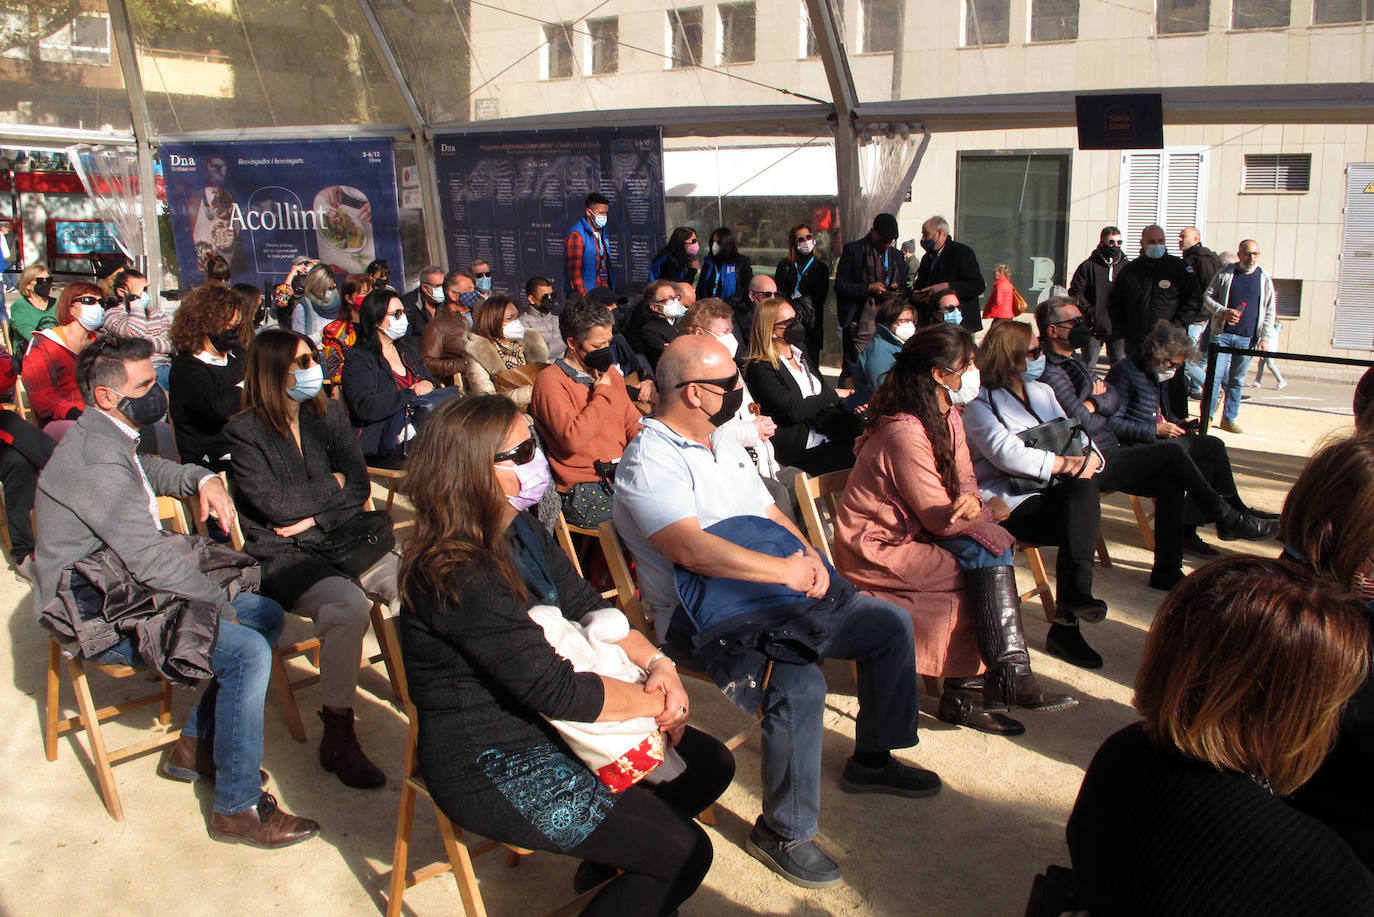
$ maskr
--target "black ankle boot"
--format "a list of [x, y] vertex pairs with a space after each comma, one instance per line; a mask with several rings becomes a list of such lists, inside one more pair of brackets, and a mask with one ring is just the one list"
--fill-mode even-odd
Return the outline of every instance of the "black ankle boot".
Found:
[[938, 717], [941, 721], [960, 726], [964, 726], [989, 734], [1010, 736], [1024, 734], [1025, 728], [1022, 723], [1002, 713], [990, 712], [983, 709], [984, 678], [980, 677], [959, 679], [946, 678], [939, 704]]
[[385, 786], [386, 776], [366, 757], [357, 740], [353, 724], [353, 713], [351, 709], [344, 713], [335, 713], [326, 708], [318, 711], [324, 725], [324, 734], [320, 746], [320, 763], [326, 771], [334, 772], [346, 786], [362, 789], [375, 789]]
[[984, 709], [991, 712], [1004, 711], [1013, 705], [1047, 711], [1063, 709], [1078, 704], [1072, 696], [1042, 691], [1032, 672], [1020, 615], [1020, 602], [1013, 566], [1003, 565], [965, 571], [976, 624], [976, 630], [980, 651], [988, 668], [984, 685]]
[[1103, 658], [1089, 646], [1082, 634], [1077, 622], [1069, 623], [1056, 620], [1051, 626], [1046, 639], [1046, 650], [1049, 654], [1063, 659], [1073, 665], [1087, 669], [1097, 669], [1103, 666]]

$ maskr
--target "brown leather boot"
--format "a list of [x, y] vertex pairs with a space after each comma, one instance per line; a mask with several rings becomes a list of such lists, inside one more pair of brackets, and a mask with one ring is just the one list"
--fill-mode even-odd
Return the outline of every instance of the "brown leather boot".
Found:
[[315, 837], [320, 831], [320, 825], [313, 820], [291, 815], [280, 809], [273, 795], [263, 792], [255, 806], [233, 815], [213, 814], [209, 830], [210, 836], [216, 840], [233, 843], [242, 843], [265, 849], [281, 848]]
[[1077, 705], [1077, 700], [1069, 695], [1043, 691], [1032, 671], [1020, 615], [1020, 601], [1016, 585], [1014, 567], [997, 566], [964, 571], [976, 624], [976, 637], [988, 672], [984, 675], [983, 709], [989, 712], [1003, 712], [1013, 706], [1046, 711], [1060, 710]]
[[[183, 735], [165, 753], [160, 766], [160, 773], [167, 778], [184, 782], [194, 782], [203, 778], [213, 783], [216, 778], [216, 767], [213, 757], [214, 741], [201, 741], [195, 737]], [[269, 779], [267, 772], [259, 768], [260, 784], [265, 785]]]
[[983, 708], [984, 679], [980, 676], [969, 678], [946, 678], [938, 709], [938, 718], [945, 722], [970, 728], [990, 734], [1011, 736], [1023, 734], [1026, 730], [1022, 723], [1000, 712], [989, 712]]
[[344, 784], [350, 787], [364, 789], [374, 789], [384, 787], [387, 778], [365, 755], [357, 740], [353, 724], [353, 713], [351, 709], [343, 713], [335, 713], [324, 707], [318, 713], [324, 724], [324, 735], [319, 748], [321, 765], [327, 771], [334, 772]]

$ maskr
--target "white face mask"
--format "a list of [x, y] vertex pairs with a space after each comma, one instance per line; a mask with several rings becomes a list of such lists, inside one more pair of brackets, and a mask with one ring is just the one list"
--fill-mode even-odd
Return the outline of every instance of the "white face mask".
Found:
[[508, 340], [522, 340], [525, 336], [526, 330], [522, 323], [517, 320], [512, 320], [502, 325], [502, 335]]
[[671, 299], [663, 307], [663, 315], [670, 320], [675, 320], [680, 318], [686, 314], [687, 308], [683, 305], [679, 299]]
[[1175, 367], [1170, 366], [1168, 367], [1152, 367], [1152, 370], [1158, 381], [1161, 384], [1170, 380], [1174, 377], [1176, 371]]
[[981, 378], [979, 369], [975, 366], [971, 366], [964, 371], [961, 376], [961, 383], [959, 389], [953, 389], [941, 382], [948, 392], [951, 403], [955, 405], [965, 405], [976, 399], [981, 386]]
[[593, 217], [593, 224], [599, 229], [606, 227], [608, 217], [606, 214], [595, 214]]
[[913, 321], [904, 321], [896, 324], [893, 328], [893, 332], [896, 337], [904, 343], [914, 335], [916, 329]]
[[1247, 274], [1255, 271], [1258, 267], [1258, 263], [1256, 262], [1248, 266], [1243, 263], [1238, 263], [1237, 266], [1240, 271]]
[[731, 331], [721, 335], [713, 335], [717, 341], [725, 347], [732, 357], [738, 352], [738, 341]]
[[812, 252], [814, 248], [814, 240], [805, 240], [797, 243], [796, 248], [800, 254], [808, 254]]
[[429, 290], [427, 294], [431, 301], [437, 304], [445, 301], [445, 295], [442, 286], [435, 286]]
[[718, 256], [720, 253], [720, 244], [717, 242], [713, 242], [710, 248], [712, 256]]
[[104, 308], [100, 303], [85, 305], [81, 305], [76, 316], [78, 323], [87, 330], [93, 332], [97, 331], [104, 325]]
[[393, 341], [405, 336], [408, 330], [408, 317], [405, 314], [389, 317], [381, 329]]

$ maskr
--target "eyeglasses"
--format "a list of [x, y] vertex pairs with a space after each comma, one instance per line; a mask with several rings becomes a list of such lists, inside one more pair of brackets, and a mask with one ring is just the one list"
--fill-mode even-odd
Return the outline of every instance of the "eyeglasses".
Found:
[[1084, 319], [1083, 319], [1082, 315], [1071, 319], [1051, 323], [1051, 325], [1058, 326], [1068, 326], [1070, 329], [1082, 323]]
[[493, 463], [499, 463], [507, 461], [513, 461], [520, 465], [528, 464], [533, 458], [537, 447], [535, 440], [531, 436], [512, 449], [494, 454]]
[[654, 305], [663, 306], [679, 298], [675, 295], [669, 295], [668, 297], [652, 301]]
[[491, 270], [486, 272], [474, 272], [473, 274], [474, 278], [488, 278], [493, 276]]
[[293, 358], [293, 365], [302, 370], [319, 363], [318, 355], [312, 351], [312, 352], [300, 355]]
[[83, 295], [74, 298], [73, 303], [81, 305], [97, 305], [101, 303], [100, 297], [93, 295]]
[[728, 392], [734, 390], [739, 380], [739, 373], [737, 372], [728, 377], [713, 379], [697, 379], [687, 380], [677, 384], [674, 388], [681, 389], [690, 384], [709, 385], [718, 387]]

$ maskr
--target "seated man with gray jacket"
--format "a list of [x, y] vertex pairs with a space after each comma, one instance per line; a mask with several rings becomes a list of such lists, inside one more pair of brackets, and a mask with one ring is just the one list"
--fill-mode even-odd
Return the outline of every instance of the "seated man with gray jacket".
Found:
[[[201, 557], [215, 551], [160, 531], [156, 496], [200, 497], [203, 519], [213, 510], [226, 527], [234, 517], [233, 505], [219, 478], [205, 469], [135, 452], [140, 428], [159, 420], [167, 410], [167, 397], [156, 381], [151, 344], [145, 339], [104, 337], [87, 346], [78, 357], [76, 379], [87, 408], [54, 451], [37, 483], [34, 613], [45, 623], [64, 619], [81, 627], [89, 618], [113, 618], [106, 604], [112, 586], [139, 591], [159, 605], [186, 603], [175, 624], [166, 624], [168, 636], [181, 637], [180, 621], [192, 608], [211, 617], [200, 629], [197, 673], [210, 678], [203, 697], [161, 764], [163, 776], [187, 782], [204, 776], [215, 782], [210, 834], [217, 839], [273, 849], [311, 838], [320, 832], [317, 822], [287, 814], [261, 786], [264, 703], [275, 643], [284, 622], [280, 604], [247, 591], [230, 592], [207, 574]], [[66, 652], [104, 663], [167, 668], [165, 654], [181, 644], [148, 639], [147, 614], [120, 617], [100, 638], [67, 645]], [[256, 577], [233, 577], [237, 588]], [[107, 586], [97, 590], [90, 575]]]

